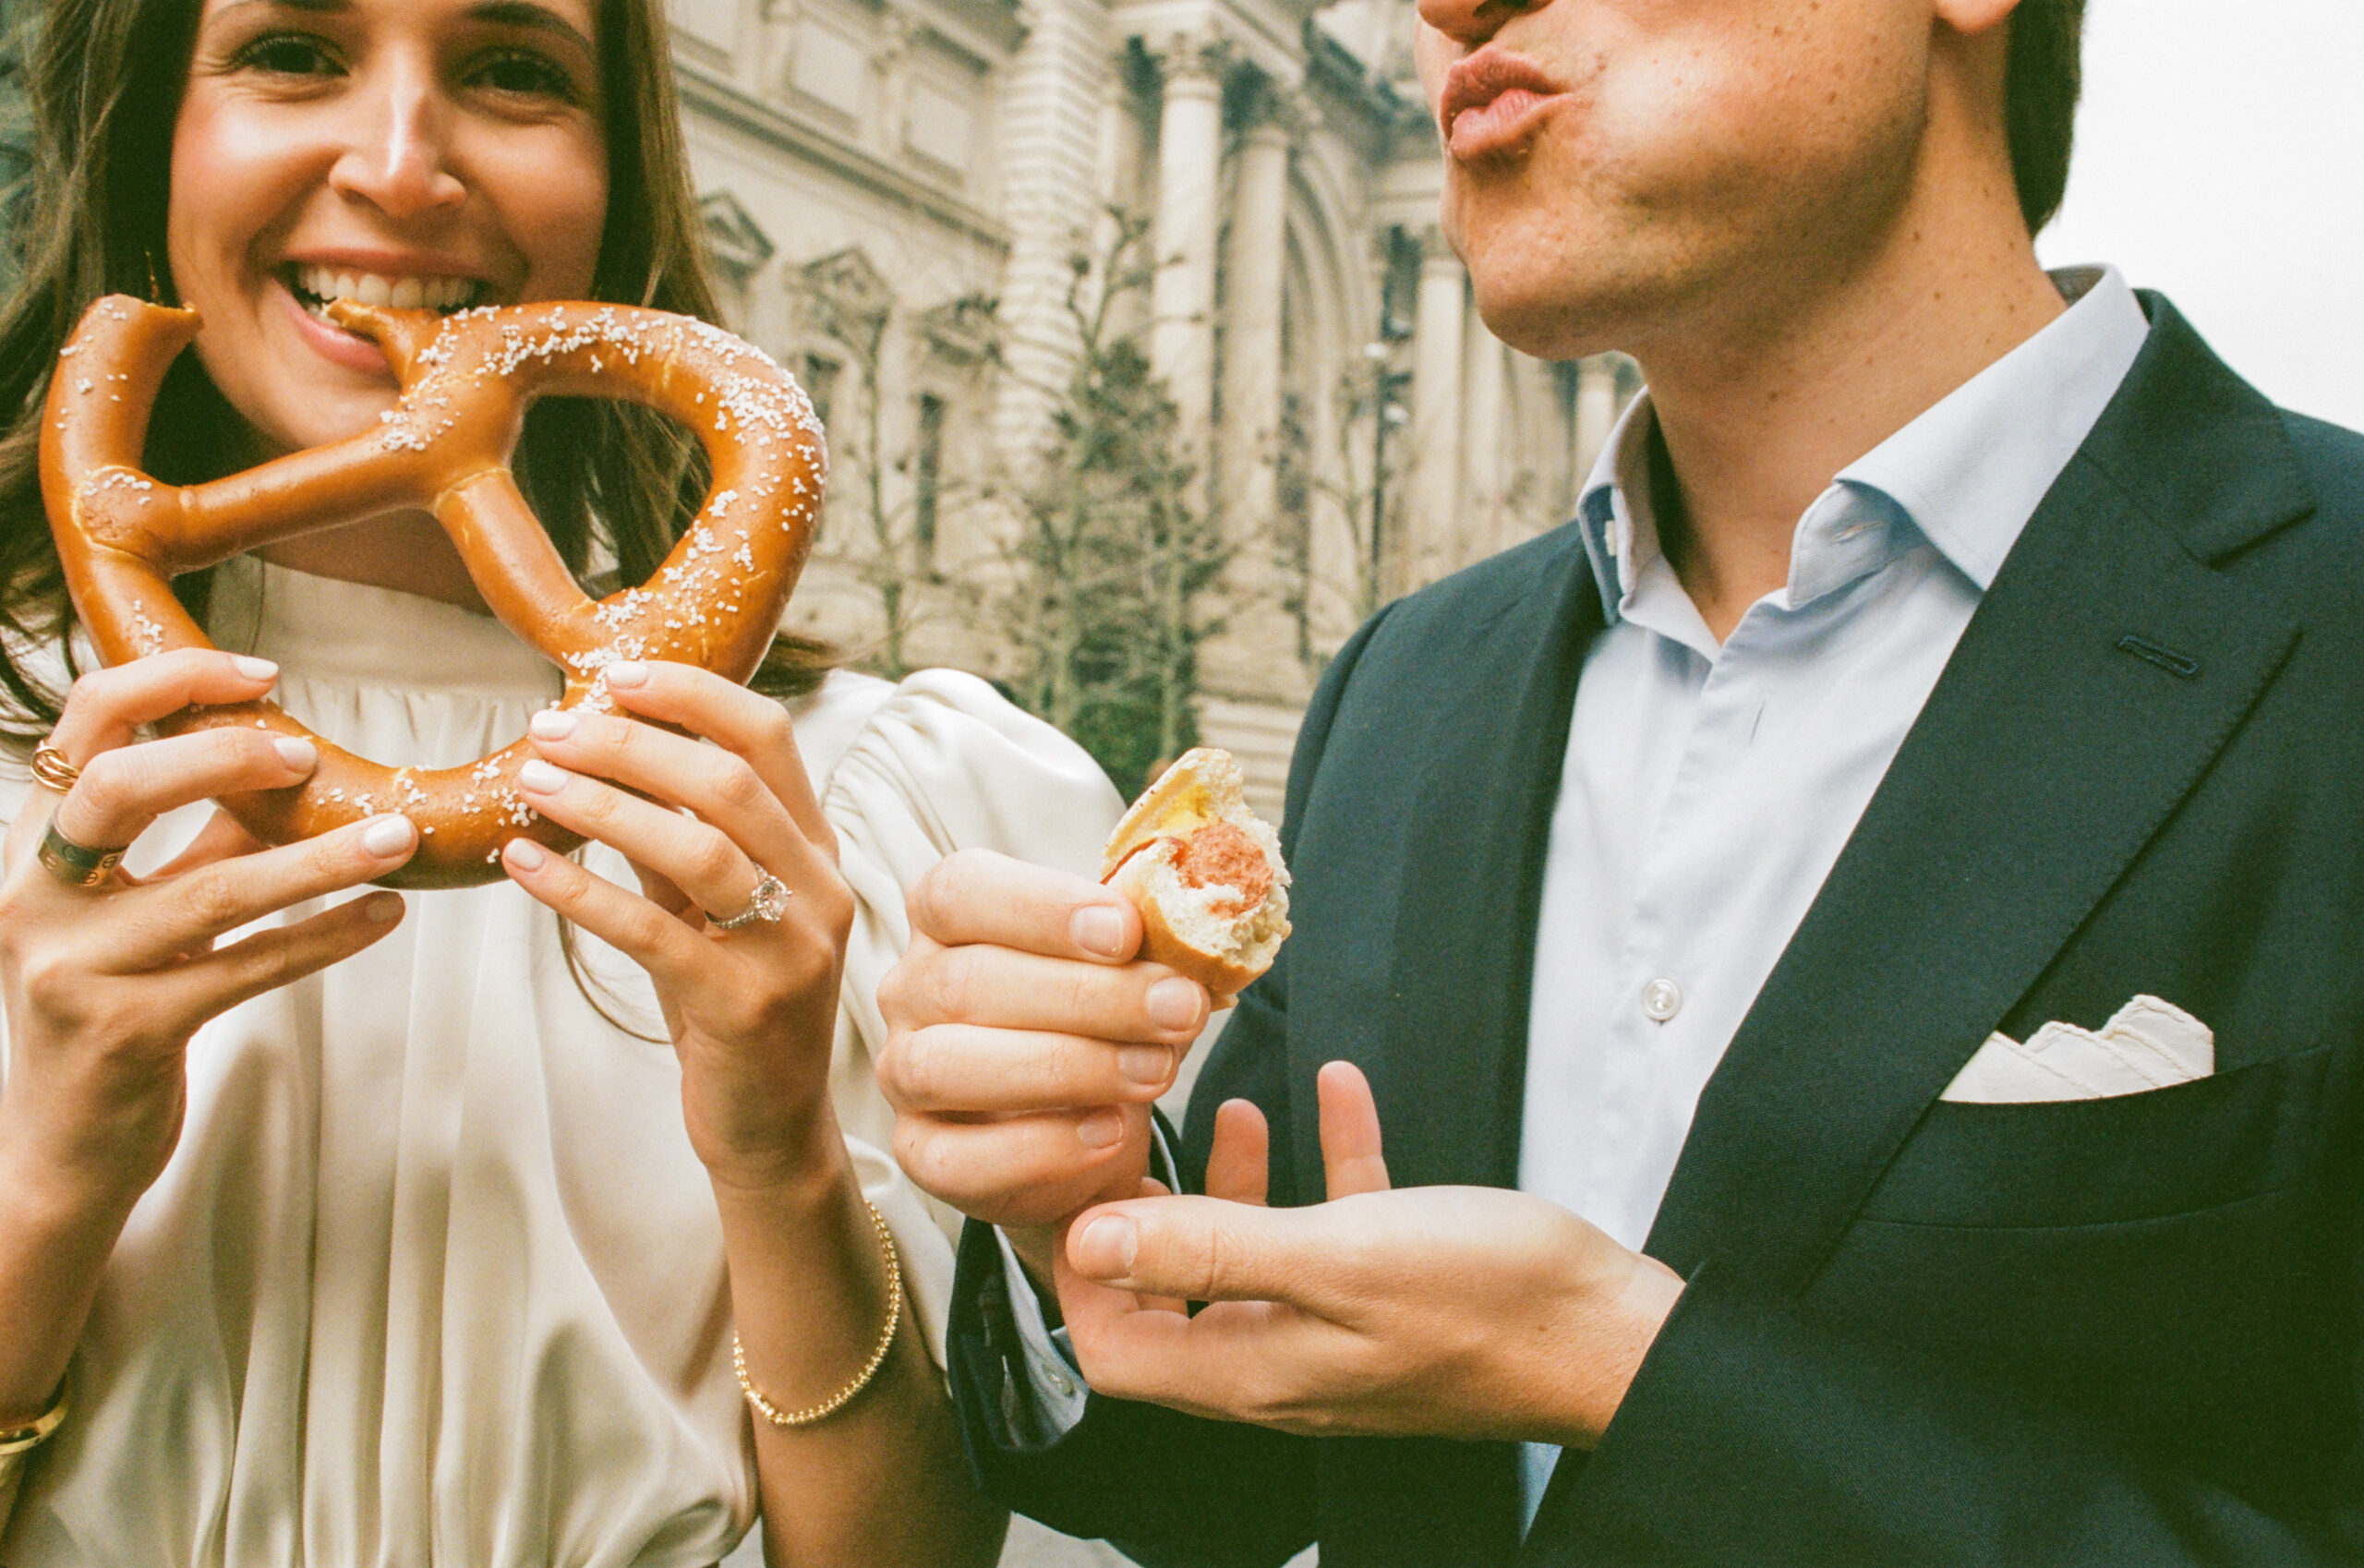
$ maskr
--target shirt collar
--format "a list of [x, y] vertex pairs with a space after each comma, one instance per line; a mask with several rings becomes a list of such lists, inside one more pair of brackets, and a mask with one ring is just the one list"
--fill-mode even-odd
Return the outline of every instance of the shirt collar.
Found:
[[[1844, 470], [1802, 518], [1792, 546], [1788, 607], [1794, 609], [1872, 573], [1924, 537], [1983, 593], [2036, 508], [2091, 431], [2143, 346], [2150, 326], [2133, 293], [2116, 268], [2081, 268], [2051, 274], [2069, 308]], [[1646, 390], [1626, 409], [1596, 463], [1579, 501], [1578, 523], [1610, 624], [1618, 621], [1659, 551], [1650, 501], [1648, 443], [1652, 417]]]

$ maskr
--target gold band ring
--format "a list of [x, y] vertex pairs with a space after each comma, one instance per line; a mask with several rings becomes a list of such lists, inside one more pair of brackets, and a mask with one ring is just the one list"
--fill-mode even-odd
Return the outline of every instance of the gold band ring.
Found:
[[98, 850], [78, 844], [62, 835], [52, 821], [36, 851], [40, 863], [67, 887], [89, 889], [105, 881], [124, 858], [126, 849]]
[[31, 760], [30, 768], [33, 778], [42, 786], [61, 793], [70, 790], [82, 770], [68, 761], [57, 748], [47, 740], [36, 746]]

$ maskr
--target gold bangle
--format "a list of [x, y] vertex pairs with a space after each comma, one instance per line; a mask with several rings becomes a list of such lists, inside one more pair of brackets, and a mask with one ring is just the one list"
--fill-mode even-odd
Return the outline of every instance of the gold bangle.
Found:
[[65, 1384], [62, 1381], [56, 1399], [49, 1410], [29, 1426], [16, 1429], [0, 1429], [0, 1459], [10, 1458], [40, 1446], [63, 1424], [67, 1413], [69, 1401]]
[[866, 1363], [848, 1385], [827, 1399], [802, 1411], [782, 1411], [756, 1388], [748, 1371], [743, 1345], [734, 1330], [732, 1352], [733, 1368], [746, 1401], [756, 1414], [775, 1428], [792, 1429], [814, 1425], [837, 1412], [862, 1393], [882, 1367], [893, 1345], [902, 1313], [903, 1291], [899, 1254], [890, 1230], [883, 1215], [865, 1196], [862, 1200], [874, 1225], [886, 1265], [888, 1292], [886, 1321], [883, 1331]]

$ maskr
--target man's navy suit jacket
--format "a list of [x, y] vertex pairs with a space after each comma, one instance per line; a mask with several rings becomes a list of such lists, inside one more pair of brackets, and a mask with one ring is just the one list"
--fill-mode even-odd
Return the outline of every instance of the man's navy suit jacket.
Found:
[[[1837, 864], [1708, 1083], [1646, 1248], [1690, 1282], [1598, 1451], [1564, 1458], [1524, 1544], [1510, 1443], [1292, 1437], [1093, 1395], [1080, 1426], [1047, 1452], [1020, 1453], [996, 1437], [1017, 1357], [991, 1234], [971, 1226], [956, 1299], [951, 1371], [974, 1464], [997, 1496], [1067, 1532], [1109, 1537], [1149, 1563], [1276, 1564], [1318, 1538], [1322, 1564], [2293, 1562], [2364, 1559], [2364, 1466], [2358, 1464], [2359, 1067], [2364, 1067], [2364, 438], [2277, 410], [2225, 368], [2165, 301], [2146, 296], [2153, 332], [2127, 381], [2008, 556]], [[1246, 1095], [1273, 1125], [1273, 1202], [1321, 1200], [1313, 1074], [1332, 1058], [1357, 1062], [1374, 1085], [1395, 1184], [1515, 1184], [1538, 887], [1578, 674], [1601, 602], [1574, 529], [1562, 529], [1390, 607], [1340, 653], [1306, 719], [1288, 791], [1297, 934], [1223, 1034], [1193, 1093], [1183, 1175], [1197, 1185], [1216, 1104]], [[2024, 1038], [2049, 1019], [2095, 1027], [2138, 993], [2164, 996], [2213, 1027], [2218, 1065], [2209, 1080], [2116, 1099], [2033, 1104], [1942, 1104], [1942, 1090], [1991, 1032]]]

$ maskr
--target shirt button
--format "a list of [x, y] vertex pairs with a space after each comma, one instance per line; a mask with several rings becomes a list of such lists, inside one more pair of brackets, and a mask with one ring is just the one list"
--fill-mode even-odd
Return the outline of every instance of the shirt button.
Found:
[[1646, 984], [1641, 993], [1642, 1007], [1646, 1016], [1655, 1021], [1664, 1023], [1676, 1016], [1683, 1005], [1683, 994], [1678, 984], [1670, 979], [1658, 978]]

